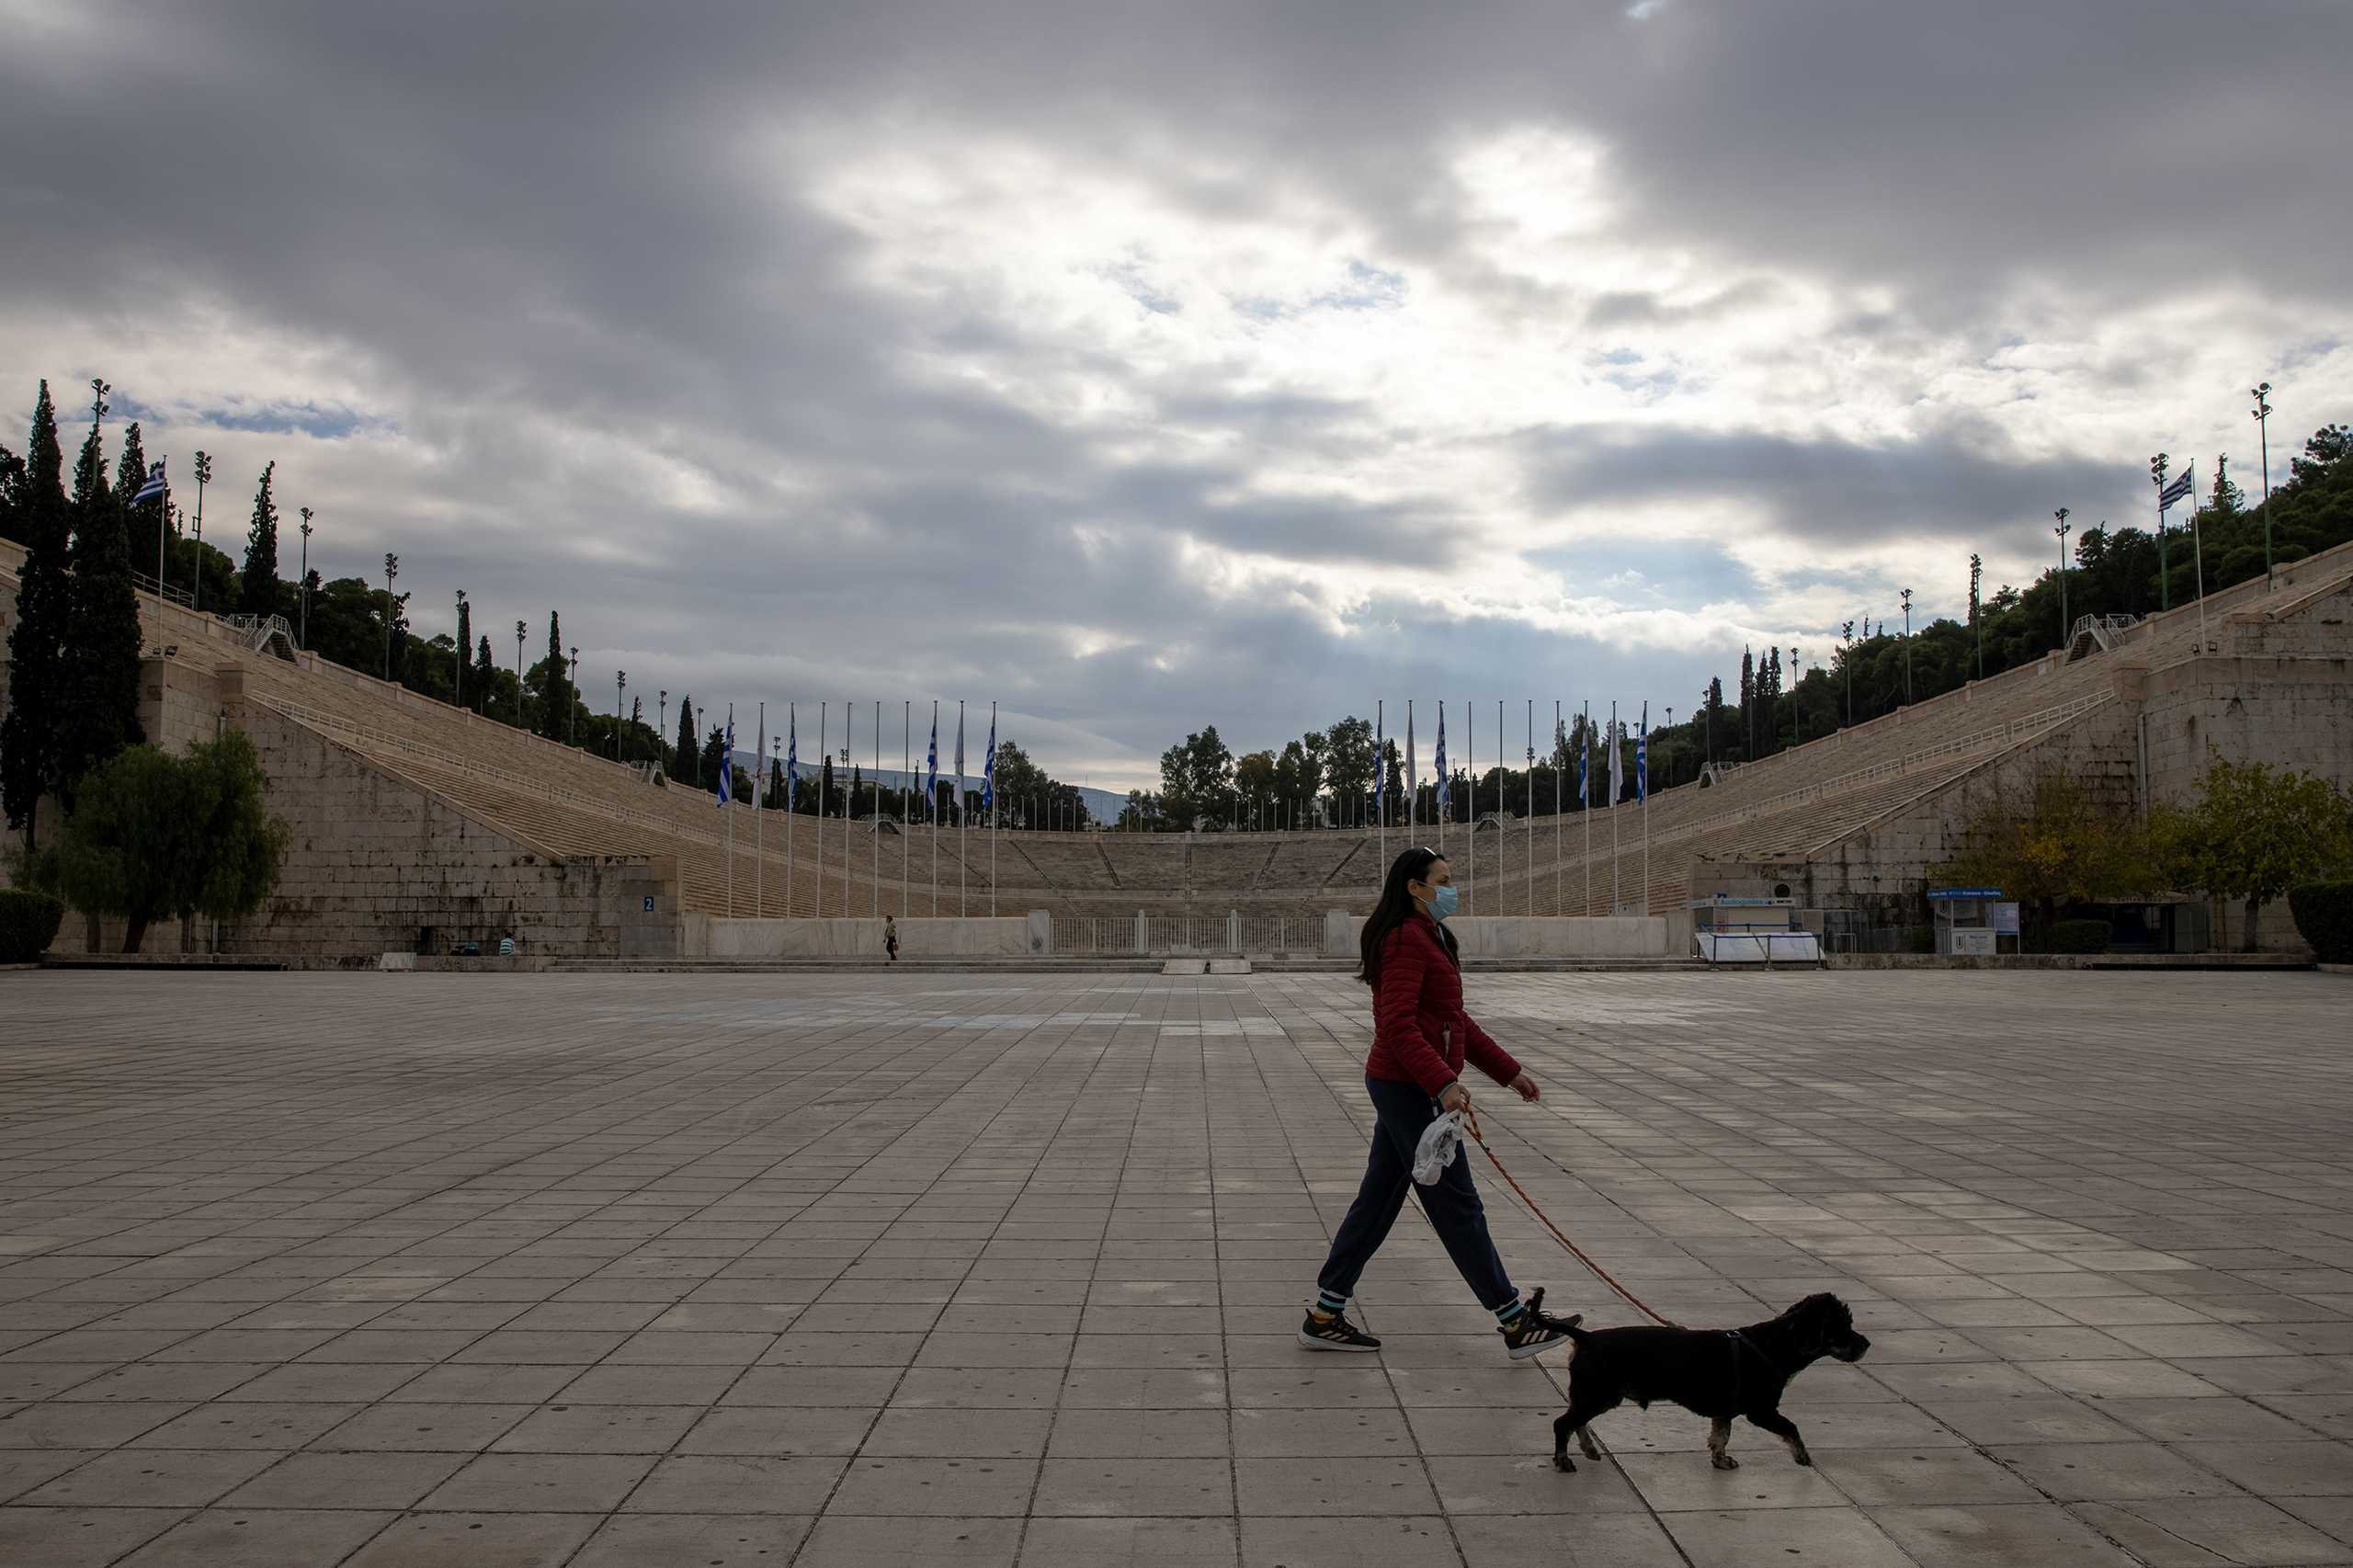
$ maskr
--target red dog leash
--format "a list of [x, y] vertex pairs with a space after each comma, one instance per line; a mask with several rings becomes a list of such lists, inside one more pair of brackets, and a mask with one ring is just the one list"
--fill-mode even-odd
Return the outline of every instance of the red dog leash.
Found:
[[1540, 1208], [1501, 1162], [1484, 1138], [1473, 1110], [1467, 1102], [1461, 1107], [1466, 1130], [1524, 1207], [1539, 1221], [1557, 1243], [1622, 1298], [1662, 1326], [1682, 1327], [1661, 1314], [1631, 1291], [1574, 1243]]

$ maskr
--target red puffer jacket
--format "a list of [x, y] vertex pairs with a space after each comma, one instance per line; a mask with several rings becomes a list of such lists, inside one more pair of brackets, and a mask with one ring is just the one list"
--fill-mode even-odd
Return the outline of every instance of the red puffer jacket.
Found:
[[1375, 1038], [1365, 1070], [1373, 1077], [1416, 1084], [1434, 1099], [1460, 1075], [1466, 1060], [1499, 1084], [1508, 1085], [1522, 1070], [1517, 1061], [1474, 1023], [1463, 1010], [1461, 970], [1444, 948], [1434, 923], [1417, 912], [1383, 941], [1380, 981], [1375, 998]]

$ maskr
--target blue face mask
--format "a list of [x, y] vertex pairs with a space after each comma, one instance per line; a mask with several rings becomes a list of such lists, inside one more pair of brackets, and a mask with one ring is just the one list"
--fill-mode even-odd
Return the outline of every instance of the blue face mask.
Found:
[[1460, 893], [1454, 886], [1448, 884], [1433, 888], [1429, 906], [1432, 918], [1442, 923], [1453, 916], [1460, 908]]

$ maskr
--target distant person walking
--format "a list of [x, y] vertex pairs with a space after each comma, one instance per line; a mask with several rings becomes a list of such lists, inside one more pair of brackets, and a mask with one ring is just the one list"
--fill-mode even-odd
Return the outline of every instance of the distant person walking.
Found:
[[[1424, 1131], [1440, 1113], [1470, 1106], [1471, 1095], [1459, 1077], [1466, 1062], [1531, 1103], [1540, 1096], [1534, 1080], [1463, 1011], [1459, 945], [1444, 926], [1459, 901], [1447, 861], [1428, 847], [1404, 850], [1389, 869], [1381, 899], [1360, 933], [1361, 980], [1374, 991], [1375, 1035], [1365, 1074], [1377, 1121], [1361, 1187], [1335, 1236], [1298, 1337], [1312, 1349], [1376, 1352], [1381, 1341], [1348, 1322], [1346, 1312], [1359, 1277], [1390, 1232], [1410, 1190], [1415, 1150]], [[1494, 1245], [1464, 1151], [1449, 1163], [1437, 1184], [1417, 1188], [1424, 1212], [1477, 1300], [1495, 1314], [1508, 1356], [1521, 1360], [1567, 1342], [1566, 1329], [1579, 1318], [1562, 1320], [1544, 1312], [1540, 1288], [1524, 1300], [1513, 1285]]]
[[888, 915], [885, 922], [884, 938], [889, 962], [895, 963], [899, 954], [899, 937], [894, 915]]

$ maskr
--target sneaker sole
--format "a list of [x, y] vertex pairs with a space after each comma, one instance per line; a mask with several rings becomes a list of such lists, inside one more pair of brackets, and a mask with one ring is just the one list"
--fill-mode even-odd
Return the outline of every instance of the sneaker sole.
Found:
[[1507, 1356], [1515, 1362], [1527, 1360], [1552, 1350], [1570, 1345], [1572, 1341], [1567, 1336], [1563, 1335], [1556, 1338], [1519, 1347], [1507, 1347]]
[[1296, 1333], [1302, 1346], [1316, 1350], [1348, 1353], [1377, 1353], [1380, 1348], [1378, 1345], [1356, 1345], [1334, 1342], [1315, 1337], [1302, 1330]]

